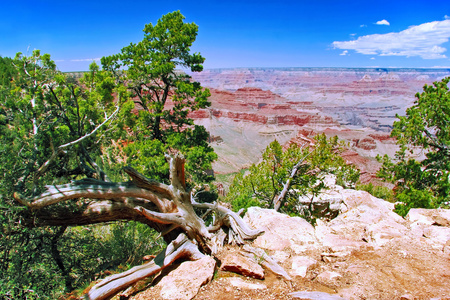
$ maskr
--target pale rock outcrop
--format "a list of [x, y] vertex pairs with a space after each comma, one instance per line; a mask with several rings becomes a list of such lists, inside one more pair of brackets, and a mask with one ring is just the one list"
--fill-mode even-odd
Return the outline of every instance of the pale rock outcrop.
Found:
[[450, 210], [446, 209], [429, 209], [417, 208], [415, 209], [411, 209], [405, 218], [410, 222], [415, 225], [419, 224], [430, 225], [446, 226], [450, 226]]
[[160, 289], [160, 297], [163, 299], [169, 299], [188, 300], [193, 298], [198, 292], [201, 286], [208, 283], [212, 279], [216, 263], [212, 257], [206, 256], [196, 261], [188, 261], [183, 263], [177, 268], [162, 278], [160, 282], [155, 287], [155, 289]]
[[256, 207], [252, 207], [248, 209], [244, 219], [250, 226], [264, 230], [264, 234], [260, 235], [253, 243], [254, 246], [269, 250], [280, 250], [291, 249], [296, 252], [300, 252], [306, 249], [313, 247], [317, 240], [315, 237], [314, 227], [304, 219], [299, 217], [290, 217], [287, 215], [279, 213], [274, 210]]
[[445, 254], [450, 254], [450, 210], [446, 209], [422, 209], [411, 209], [405, 218], [409, 223], [410, 234], [416, 237], [425, 237], [427, 241], [431, 244], [433, 248], [442, 249]]
[[[331, 187], [331, 189], [342, 197], [339, 216], [331, 220], [318, 219], [314, 227], [303, 219], [298, 217], [291, 217], [273, 210], [254, 207], [248, 209], [244, 219], [251, 227], [262, 229], [266, 231], [254, 241], [252, 245], [245, 245], [231, 254], [227, 253], [222, 260], [222, 270], [229, 270], [249, 277], [258, 278], [265, 276], [270, 284], [250, 278], [244, 279], [239, 277], [221, 278], [211, 284], [224, 293], [242, 296], [252, 295], [252, 299], [270, 299], [265, 296], [277, 293], [272, 281], [277, 279], [275, 286], [285, 286], [285, 290], [292, 298], [341, 300], [358, 299], [427, 299], [439, 297], [450, 293], [448, 286], [450, 250], [450, 209], [412, 209], [405, 219], [393, 212], [394, 204], [376, 198], [365, 192]], [[186, 262], [163, 278], [154, 289], [162, 299], [190, 299], [195, 296], [201, 285], [211, 279], [215, 263], [213, 259], [206, 257], [196, 262]], [[292, 285], [306, 281], [310, 282], [310, 291], [298, 291], [290, 294]], [[210, 268], [204, 276], [201, 268]], [[200, 299], [207, 294], [203, 288]], [[275, 279], [269, 276], [272, 272], [277, 275]], [[335, 295], [324, 291], [335, 291]], [[263, 269], [272, 271], [265, 274]]]
[[393, 239], [403, 237], [408, 230], [405, 220], [397, 214], [393, 212], [394, 206], [393, 204], [377, 198], [366, 192], [347, 189], [339, 190], [344, 200], [344, 204], [339, 215], [328, 223], [318, 221], [315, 229], [316, 236], [324, 246], [330, 247], [335, 251], [341, 251], [346, 248], [349, 249], [357, 249], [369, 243], [376, 247], [381, 246]]

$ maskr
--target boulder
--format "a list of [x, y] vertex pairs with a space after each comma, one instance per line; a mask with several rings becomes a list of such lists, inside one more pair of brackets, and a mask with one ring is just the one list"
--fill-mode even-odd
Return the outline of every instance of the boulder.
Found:
[[264, 234], [260, 235], [254, 242], [254, 246], [269, 250], [278, 250], [291, 249], [297, 252], [304, 249], [313, 248], [317, 240], [314, 231], [314, 227], [304, 219], [299, 217], [289, 217], [288, 215], [277, 212], [272, 209], [265, 209], [257, 207], [250, 207], [243, 219], [252, 227], [264, 230]]
[[221, 263], [221, 270], [233, 272], [242, 275], [258, 279], [264, 279], [264, 269], [260, 266], [255, 258], [249, 257], [245, 257], [238, 253], [230, 253], [222, 259]]
[[405, 219], [411, 223], [409, 225], [411, 234], [416, 237], [425, 237], [435, 248], [447, 250], [447, 248], [450, 244], [450, 209], [411, 209], [405, 218]]
[[216, 263], [214, 259], [210, 256], [206, 256], [201, 259], [196, 261], [188, 261], [183, 263], [177, 268], [162, 278], [160, 282], [154, 288], [160, 290], [160, 297], [163, 299], [167, 299], [190, 300], [196, 296], [201, 286], [208, 283], [212, 279]]
[[405, 219], [414, 224], [434, 225], [450, 227], [450, 209], [429, 209], [417, 208], [415, 209], [411, 209], [405, 218]]
[[345, 206], [340, 215], [328, 222], [318, 220], [315, 229], [316, 237], [319, 239], [323, 246], [331, 248], [332, 252], [339, 252], [349, 250], [356, 250], [368, 244], [375, 247], [381, 246], [393, 239], [403, 237], [408, 230], [406, 221], [401, 217], [393, 212], [394, 206], [393, 204], [375, 197], [366, 192], [346, 189], [339, 191], [343, 197]]

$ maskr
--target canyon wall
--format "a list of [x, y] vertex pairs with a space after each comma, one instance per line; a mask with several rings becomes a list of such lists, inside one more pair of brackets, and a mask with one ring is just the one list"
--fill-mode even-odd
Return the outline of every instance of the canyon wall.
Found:
[[406, 108], [414, 103], [416, 93], [422, 91], [423, 86], [450, 76], [450, 69], [392, 69], [370, 68], [281, 68], [275, 69], [253, 68], [251, 69], [216, 69], [190, 74], [194, 80], [211, 89], [211, 108], [191, 114], [197, 124], [203, 124], [213, 136], [220, 137], [212, 144], [219, 155], [219, 160], [214, 167], [217, 174], [235, 172], [257, 161], [265, 147], [275, 138], [284, 143], [308, 132], [310, 136], [324, 132], [329, 136], [336, 135], [350, 143], [350, 147], [354, 154], [348, 157], [360, 156], [357, 161], [365, 161], [363, 168], [372, 170], [376, 169], [374, 159], [377, 154], [394, 154], [396, 141], [388, 137], [396, 115], [404, 115]]

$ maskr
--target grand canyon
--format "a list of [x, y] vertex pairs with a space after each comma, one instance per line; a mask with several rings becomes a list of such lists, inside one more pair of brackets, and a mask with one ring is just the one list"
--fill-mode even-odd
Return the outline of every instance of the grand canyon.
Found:
[[324, 133], [330, 136], [336, 135], [349, 143], [349, 150], [344, 154], [349, 162], [355, 164], [361, 169], [363, 182], [373, 180], [378, 165], [375, 159], [376, 154], [386, 154], [393, 155], [396, 149], [394, 139], [390, 138], [390, 131], [397, 115], [404, 115], [407, 108], [415, 102], [415, 94], [422, 91], [424, 85], [432, 83], [450, 75], [450, 69], [398, 69], [364, 68], [240, 68], [236, 69], [213, 69], [190, 74], [194, 79], [211, 90], [211, 108], [198, 111], [191, 115], [197, 124], [205, 126], [211, 135], [211, 142], [219, 157], [214, 166], [215, 174], [226, 174], [236, 172], [258, 161], [262, 152], [271, 141], [276, 139], [281, 143], [314, 136], [319, 133]]

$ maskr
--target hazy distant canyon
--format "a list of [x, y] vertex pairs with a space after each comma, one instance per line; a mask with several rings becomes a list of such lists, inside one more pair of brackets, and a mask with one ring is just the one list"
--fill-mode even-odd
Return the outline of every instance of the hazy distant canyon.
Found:
[[323, 132], [329, 135], [337, 135], [349, 142], [353, 152], [348, 154], [350, 160], [357, 160], [363, 169], [373, 170], [376, 166], [373, 157], [378, 153], [393, 154], [395, 142], [388, 136], [396, 114], [403, 115], [406, 109], [414, 103], [416, 93], [421, 92], [424, 85], [441, 79], [450, 75], [450, 69], [396, 69], [362, 68], [353, 69], [341, 68], [289, 68], [279, 69], [259, 68], [243, 69], [216, 69], [190, 74], [194, 79], [211, 90], [211, 108], [193, 114], [197, 124], [203, 124], [211, 134], [214, 148], [219, 155], [219, 160], [214, 167], [217, 173], [227, 173], [236, 171], [257, 161], [265, 147], [275, 138], [282, 143]]

